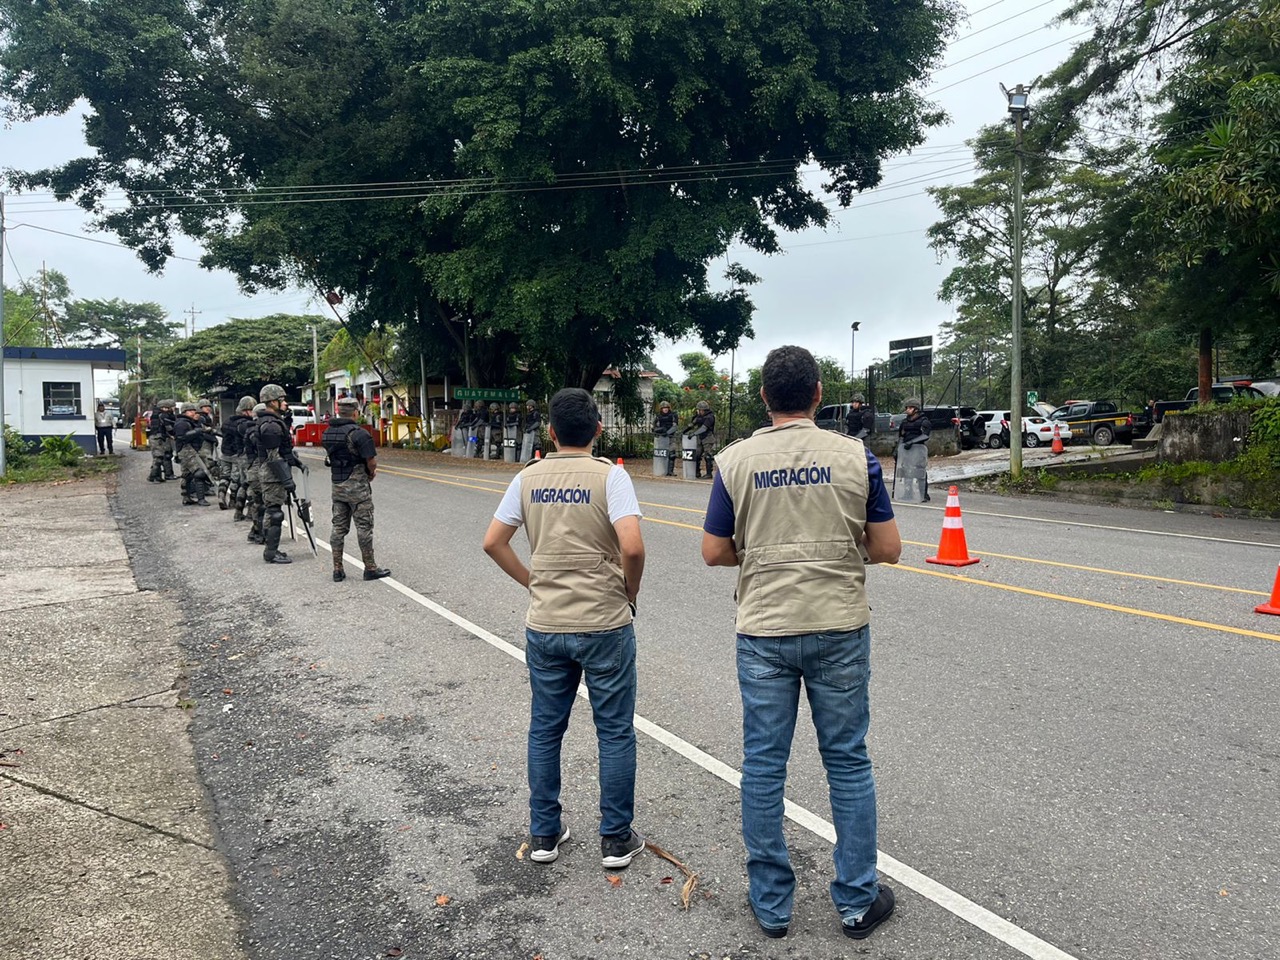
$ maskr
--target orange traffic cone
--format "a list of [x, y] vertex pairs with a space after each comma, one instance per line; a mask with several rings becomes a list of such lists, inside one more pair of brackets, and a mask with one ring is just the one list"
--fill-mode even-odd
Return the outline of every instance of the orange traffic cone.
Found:
[[539, 460], [542, 459], [542, 452], [540, 449], [535, 451], [535, 460]]
[[969, 557], [958, 497], [958, 488], [954, 485], [949, 488], [944, 516], [943, 527], [937, 555], [926, 559], [929, 563], [959, 567], [980, 562], [978, 558]]
[[616, 465], [620, 466], [624, 466], [624, 461], [622, 457], [618, 457], [616, 461]]
[[1053, 439], [1050, 452], [1055, 455], [1064, 453], [1064, 447], [1060, 432], [1060, 424], [1054, 424]]
[[1280, 616], [1280, 568], [1278, 568], [1276, 578], [1271, 597], [1269, 602], [1259, 605], [1255, 609], [1255, 613], [1267, 614]]

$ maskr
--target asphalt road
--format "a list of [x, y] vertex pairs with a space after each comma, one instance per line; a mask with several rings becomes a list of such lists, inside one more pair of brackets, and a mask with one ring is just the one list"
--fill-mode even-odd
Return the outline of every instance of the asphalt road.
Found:
[[[1280, 745], [1280, 620], [1251, 612], [1269, 594], [1280, 555], [1280, 524], [974, 495], [963, 498], [968, 545], [984, 562], [958, 570], [931, 565], [944, 503], [899, 508], [904, 562], [869, 572], [873, 638], [872, 751], [878, 786], [882, 867], [900, 896], [896, 917], [861, 945], [844, 939], [827, 893], [831, 851], [824, 774], [807, 719], [798, 728], [787, 791], [796, 817], [788, 832], [800, 882], [790, 937], [765, 941], [747, 912], [734, 773], [742, 760], [733, 637], [733, 571], [705, 569], [697, 552], [708, 485], [638, 479], [648, 559], [638, 621], [641, 730], [636, 827], [699, 874], [690, 910], [679, 907], [680, 871], [648, 853], [610, 885], [598, 860], [594, 743], [587, 704], [579, 704], [565, 745], [565, 801], [574, 838], [550, 867], [520, 859], [527, 818], [523, 763], [528, 691], [521, 653], [525, 596], [480, 551], [480, 540], [512, 470], [392, 451], [375, 481], [377, 557], [395, 576], [379, 583], [331, 583], [329, 554], [292, 544], [293, 566], [267, 567], [227, 512], [179, 507], [177, 486], [145, 483], [145, 455], [128, 457], [116, 503], [141, 584], [174, 592], [186, 612], [197, 756], [236, 883], [251, 954], [262, 958], [464, 957], [485, 958], [691, 957], [1094, 958], [1114, 960], [1280, 957]], [[312, 460], [320, 537], [328, 539], [327, 470]]]

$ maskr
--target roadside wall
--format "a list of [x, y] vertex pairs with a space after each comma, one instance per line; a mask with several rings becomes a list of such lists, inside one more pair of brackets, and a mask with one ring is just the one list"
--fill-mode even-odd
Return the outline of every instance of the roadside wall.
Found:
[[1163, 429], [1159, 440], [1158, 455], [1160, 460], [1173, 463], [1197, 461], [1221, 462], [1233, 459], [1240, 455], [1245, 439], [1249, 436], [1251, 417], [1248, 411], [1224, 411], [1210, 414], [1166, 416], [1163, 421]]

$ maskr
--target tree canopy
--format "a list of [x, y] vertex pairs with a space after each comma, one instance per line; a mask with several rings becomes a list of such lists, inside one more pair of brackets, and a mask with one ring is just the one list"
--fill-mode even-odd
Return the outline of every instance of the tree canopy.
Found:
[[312, 383], [313, 354], [310, 326], [316, 324], [321, 341], [329, 340], [338, 330], [337, 322], [321, 317], [278, 314], [261, 318], [237, 319], [200, 331], [166, 349], [158, 357], [159, 376], [185, 383], [196, 393], [210, 392], [216, 387], [231, 393], [257, 395], [262, 386], [269, 382], [277, 383], [295, 394]]
[[90, 111], [85, 133], [94, 155], [24, 177], [73, 198], [159, 270], [180, 231], [207, 243], [206, 265], [231, 268], [247, 290], [292, 283], [342, 292], [358, 331], [401, 326], [405, 350], [421, 351], [437, 370], [479, 381], [592, 387], [606, 366], [631, 367], [661, 339], [695, 335], [715, 355], [751, 332], [750, 272], [732, 263], [724, 268], [730, 290], [719, 290], [709, 272], [735, 240], [764, 253], [778, 250], [777, 232], [827, 223], [831, 211], [801, 175], [802, 165], [815, 164], [842, 204], [881, 180], [881, 157], [916, 145], [941, 116], [918, 92], [957, 16], [949, 0], [711, 0], [678, 4], [662, 0], [417, 0], [380, 4], [238, 0], [68, 0], [56, 5], [0, 0], [0, 87], [14, 117], [59, 113], [83, 98]]

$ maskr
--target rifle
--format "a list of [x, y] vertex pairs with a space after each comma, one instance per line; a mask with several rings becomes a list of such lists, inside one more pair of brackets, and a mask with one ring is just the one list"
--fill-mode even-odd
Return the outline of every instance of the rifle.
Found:
[[318, 557], [318, 549], [311, 528], [313, 521], [311, 514], [311, 501], [309, 495], [309, 472], [305, 467], [301, 467], [303, 497], [299, 498], [296, 491], [290, 494], [290, 514], [291, 536], [293, 535], [292, 516], [292, 508], [296, 506], [299, 519], [304, 529], [314, 555]]

